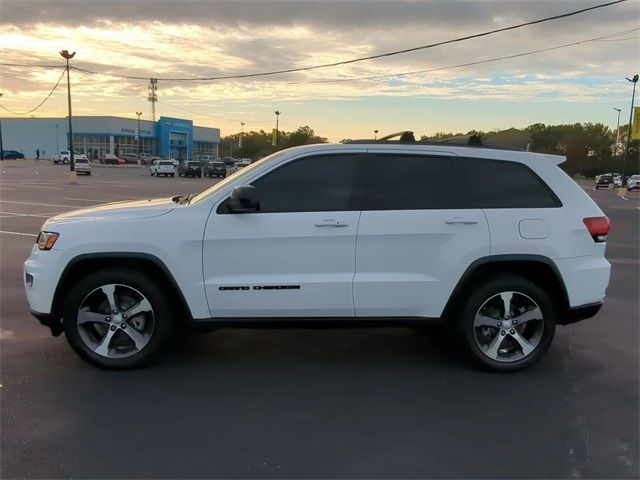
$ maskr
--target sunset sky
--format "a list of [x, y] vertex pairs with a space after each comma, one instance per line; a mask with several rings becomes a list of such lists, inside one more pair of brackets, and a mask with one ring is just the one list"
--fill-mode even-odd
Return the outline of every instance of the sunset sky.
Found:
[[[71, 72], [74, 114], [135, 117], [136, 109], [151, 117], [146, 80], [121, 79], [116, 76], [184, 78], [239, 75], [316, 65], [409, 48], [512, 25], [595, 5], [605, 1], [320, 1], [236, 1], [232, 2], [172, 1], [60, 1], [0, 0], [0, 55], [2, 62], [29, 66], [2, 66], [0, 77], [1, 105], [20, 114], [37, 106], [51, 90], [62, 74], [60, 49], [78, 52], [71, 65], [101, 74]], [[584, 14], [449, 45], [335, 67], [263, 77], [205, 82], [158, 81], [157, 115], [188, 118], [198, 125], [217, 127], [226, 135], [238, 132], [243, 121], [245, 130], [273, 129], [276, 109], [281, 111], [280, 127], [287, 131], [305, 124], [334, 142], [344, 138], [370, 138], [376, 128], [381, 134], [409, 129], [420, 135], [444, 131], [489, 130], [536, 123], [603, 122], [615, 128], [616, 113], [611, 107], [622, 107], [621, 123], [627, 123], [632, 85], [624, 79], [640, 71], [640, 2], [633, 0]], [[472, 66], [399, 76], [395, 74], [447, 67], [597, 38], [606, 38], [538, 54]], [[29, 117], [66, 116], [66, 85], [63, 81], [49, 100]], [[2, 117], [20, 116], [2, 109]]]

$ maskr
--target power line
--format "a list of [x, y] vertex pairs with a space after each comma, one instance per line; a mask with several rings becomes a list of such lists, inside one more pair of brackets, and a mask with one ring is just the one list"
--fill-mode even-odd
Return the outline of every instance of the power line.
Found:
[[189, 78], [181, 77], [169, 78], [158, 77], [154, 75], [140, 76], [120, 75], [97, 72], [77, 67], [72, 67], [76, 70], [89, 74], [110, 76], [114, 78], [137, 80], [147, 80], [152, 76], [162, 81], [183, 82], [196, 82], [237, 79], [258, 77], [312, 70], [350, 64], [363, 61], [393, 56], [432, 48], [444, 45], [455, 43], [517, 29], [550, 21], [566, 18], [628, 1], [629, 0], [617, 0], [561, 14], [501, 28], [420, 46], [342, 61], [310, 66], [247, 74], [209, 77]]
[[27, 115], [35, 111], [41, 107], [51, 96], [57, 88], [61, 81], [64, 75], [65, 71], [63, 71], [60, 77], [52, 89], [46, 97], [34, 108], [24, 113], [18, 112], [13, 111], [7, 108], [0, 104], [0, 108], [10, 113], [17, 115]]
[[[318, 80], [301, 82], [293, 82], [293, 84], [310, 84], [333, 83], [378, 79], [383, 78], [407, 76], [416, 74], [427, 73], [465, 67], [511, 59], [546, 52], [597, 41], [602, 41], [606, 39], [640, 30], [640, 27], [631, 29], [607, 35], [551, 47], [509, 55], [471, 62], [441, 67], [436, 67], [429, 69], [398, 73], [358, 77], [353, 77], [337, 79]], [[620, 40], [630, 40], [633, 38], [628, 38]]]

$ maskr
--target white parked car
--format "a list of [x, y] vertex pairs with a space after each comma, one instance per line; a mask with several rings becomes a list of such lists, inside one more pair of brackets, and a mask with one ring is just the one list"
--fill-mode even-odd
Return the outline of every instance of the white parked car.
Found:
[[[281, 151], [248, 166], [199, 194], [103, 205], [63, 214], [46, 221], [23, 271], [30, 311], [56, 335], [64, 332], [72, 348], [87, 361], [102, 368], [133, 368], [161, 357], [176, 330], [190, 324], [205, 326], [252, 326], [330, 321], [359, 325], [363, 322], [401, 326], [440, 319], [450, 327], [467, 351], [485, 369], [513, 372], [539, 361], [551, 343], [557, 325], [564, 325], [594, 316], [602, 306], [612, 267], [604, 257], [610, 221], [583, 190], [557, 166], [565, 157], [476, 146], [368, 141], [334, 145], [310, 145]], [[437, 180], [454, 178], [455, 186]]]
[[163, 160], [154, 160], [150, 167], [150, 176], [169, 176], [174, 177], [176, 172], [176, 168], [175, 161], [171, 159], [167, 159]]
[[640, 189], [640, 175], [632, 175], [627, 181], [627, 189], [629, 190], [633, 190]]
[[614, 188], [617, 188], [622, 187], [622, 177], [620, 176], [614, 176], [613, 178], [613, 182]]
[[[62, 150], [59, 154], [55, 154], [51, 156], [51, 160], [52, 160], [54, 164], [66, 164], [70, 163], [71, 154], [69, 150]], [[82, 159], [87, 160], [87, 156], [78, 152], [74, 151], [74, 162], [78, 160], [78, 159]]]
[[89, 161], [85, 158], [74, 158], [74, 164], [76, 173], [79, 174], [81, 173], [87, 175], [91, 175], [91, 165]]

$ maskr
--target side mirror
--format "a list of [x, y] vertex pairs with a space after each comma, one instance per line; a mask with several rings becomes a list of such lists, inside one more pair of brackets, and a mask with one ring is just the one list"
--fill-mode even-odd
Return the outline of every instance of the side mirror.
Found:
[[241, 185], [234, 188], [227, 203], [228, 208], [231, 212], [236, 213], [254, 212], [259, 210], [259, 204], [255, 187], [248, 185]]

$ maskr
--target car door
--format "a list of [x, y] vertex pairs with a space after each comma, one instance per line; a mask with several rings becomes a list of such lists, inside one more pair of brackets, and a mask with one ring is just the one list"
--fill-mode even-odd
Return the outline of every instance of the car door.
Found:
[[405, 151], [394, 153], [373, 151], [368, 155], [363, 190], [362, 211], [358, 231], [356, 253], [356, 273], [354, 279], [354, 300], [357, 317], [439, 317], [452, 291], [468, 265], [476, 259], [489, 254], [489, 234], [486, 220], [481, 209], [459, 209], [459, 191], [456, 171], [452, 160], [455, 156], [438, 153], [429, 154], [409, 153]]
[[208, 220], [203, 243], [204, 277], [206, 292], [212, 317], [354, 317], [352, 283], [355, 270], [355, 242], [360, 210], [354, 205], [356, 167], [361, 158], [355, 154], [310, 155], [278, 166], [251, 183], [255, 188], [260, 207], [259, 211], [248, 213], [231, 213], [227, 207], [228, 198], [217, 205]]

